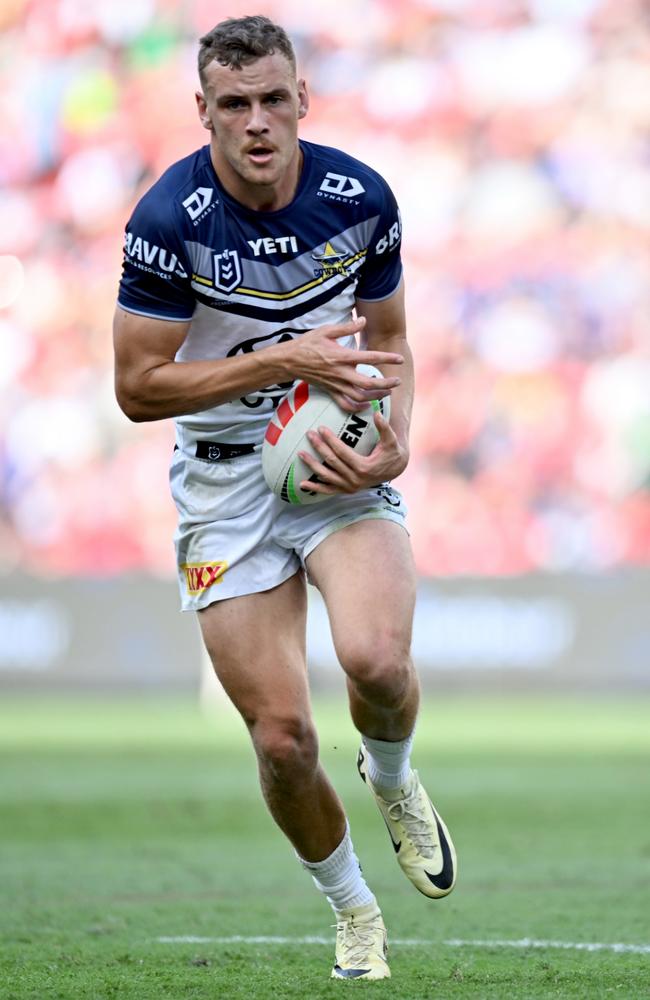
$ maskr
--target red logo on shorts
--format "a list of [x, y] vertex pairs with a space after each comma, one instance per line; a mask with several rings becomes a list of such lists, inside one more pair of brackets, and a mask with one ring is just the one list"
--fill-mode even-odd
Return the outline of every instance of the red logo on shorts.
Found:
[[228, 563], [224, 561], [223, 562], [194, 564], [185, 564], [181, 567], [185, 573], [188, 592], [191, 594], [198, 594], [210, 588], [213, 584], [221, 582], [222, 578], [228, 567]]

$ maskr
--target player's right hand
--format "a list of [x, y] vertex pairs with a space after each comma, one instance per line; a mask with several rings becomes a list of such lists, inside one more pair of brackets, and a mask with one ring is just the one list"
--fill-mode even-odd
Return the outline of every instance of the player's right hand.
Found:
[[363, 408], [371, 400], [385, 397], [400, 384], [400, 378], [396, 376], [374, 378], [356, 371], [356, 365], [364, 363], [379, 367], [387, 365], [401, 365], [405, 359], [401, 354], [380, 351], [360, 350], [343, 346], [337, 341], [361, 333], [366, 323], [364, 316], [345, 323], [322, 326], [309, 331], [285, 346], [291, 352], [288, 358], [292, 377], [303, 379], [326, 390], [346, 412], [354, 412]]

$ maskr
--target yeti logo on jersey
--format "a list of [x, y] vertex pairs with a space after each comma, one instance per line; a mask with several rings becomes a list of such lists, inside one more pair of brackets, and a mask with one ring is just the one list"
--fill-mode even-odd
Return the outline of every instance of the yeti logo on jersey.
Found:
[[247, 240], [248, 244], [252, 250], [255, 257], [259, 257], [262, 253], [269, 255], [279, 253], [285, 255], [298, 252], [298, 244], [296, 236], [283, 236], [274, 238], [262, 238], [255, 240]]
[[196, 223], [203, 214], [211, 205], [214, 192], [213, 188], [199, 187], [182, 202], [183, 205], [193, 222]]
[[363, 187], [358, 179], [331, 172], [328, 172], [321, 184], [318, 194], [321, 197], [329, 197], [335, 200], [350, 200], [365, 192], [365, 188]]
[[241, 283], [242, 277], [241, 265], [237, 251], [225, 249], [221, 254], [214, 254], [215, 277], [214, 284], [216, 289], [226, 294], [230, 293]]

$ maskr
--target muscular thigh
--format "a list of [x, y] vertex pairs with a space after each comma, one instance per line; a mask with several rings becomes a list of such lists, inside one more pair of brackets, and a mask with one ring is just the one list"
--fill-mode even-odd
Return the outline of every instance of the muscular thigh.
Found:
[[261, 718], [297, 717], [307, 715], [309, 702], [305, 658], [306, 600], [304, 574], [299, 572], [280, 585], [269, 590], [217, 602], [199, 612], [198, 616], [204, 640], [216, 673], [226, 692], [250, 726]]
[[343, 665], [365, 658], [369, 650], [380, 656], [409, 656], [415, 595], [415, 572], [408, 534], [400, 525], [387, 520], [362, 520], [331, 534], [309, 555], [306, 564], [310, 579], [322, 593], [327, 607], [336, 651]]

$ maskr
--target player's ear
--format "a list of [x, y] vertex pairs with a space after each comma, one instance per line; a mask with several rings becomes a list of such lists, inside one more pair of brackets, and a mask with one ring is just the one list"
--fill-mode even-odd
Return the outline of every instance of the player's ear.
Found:
[[307, 89], [306, 83], [304, 79], [300, 79], [298, 82], [298, 95], [299, 101], [298, 114], [298, 118], [301, 119], [305, 117], [309, 108], [309, 95]]
[[205, 129], [212, 131], [213, 127], [208, 113], [207, 104], [204, 94], [196, 90], [195, 95], [200, 122]]

